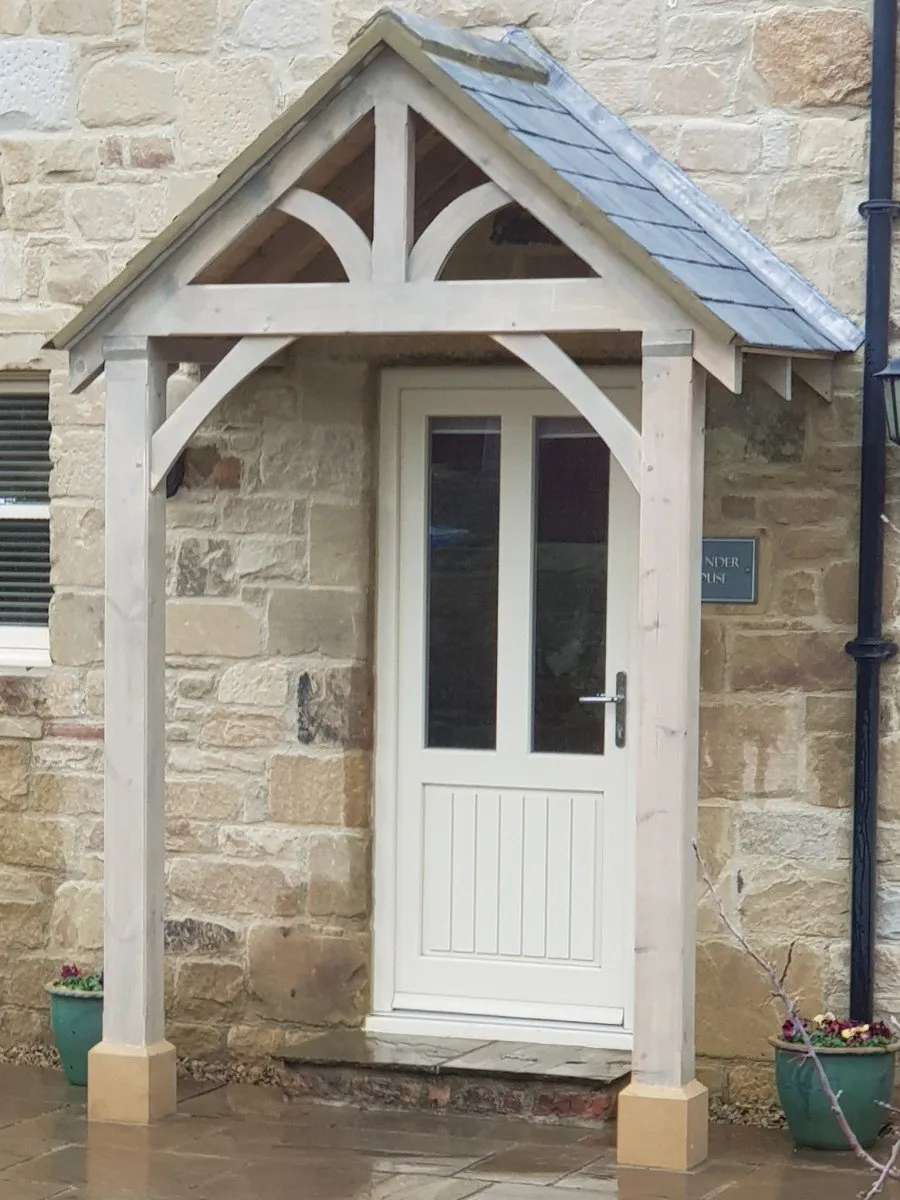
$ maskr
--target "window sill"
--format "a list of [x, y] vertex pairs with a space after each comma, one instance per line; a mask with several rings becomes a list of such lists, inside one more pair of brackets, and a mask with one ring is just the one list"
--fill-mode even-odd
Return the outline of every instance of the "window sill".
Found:
[[49, 653], [41, 650], [4, 647], [0, 646], [0, 678], [14, 676], [44, 677], [48, 674], [52, 664]]

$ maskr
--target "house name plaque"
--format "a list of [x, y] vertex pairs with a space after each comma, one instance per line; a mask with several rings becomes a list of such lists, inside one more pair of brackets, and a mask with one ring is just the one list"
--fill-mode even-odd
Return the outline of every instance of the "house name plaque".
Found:
[[703, 538], [702, 565], [702, 602], [707, 603], [740, 604], [754, 604], [757, 599], [757, 540], [753, 538]]

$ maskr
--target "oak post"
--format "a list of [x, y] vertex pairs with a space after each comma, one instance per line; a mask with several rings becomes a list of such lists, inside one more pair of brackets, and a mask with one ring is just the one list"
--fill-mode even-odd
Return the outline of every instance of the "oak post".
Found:
[[639, 578], [639, 714], [636, 812], [635, 1005], [632, 1083], [619, 1098], [618, 1161], [633, 1165], [688, 1170], [707, 1155], [707, 1090], [695, 1080], [695, 1005], [696, 869], [693, 845], [697, 829], [701, 575], [705, 397], [705, 373], [692, 358], [692, 334], [679, 332], [643, 335], [641, 503]]
[[107, 389], [106, 434], [105, 779], [104, 952], [104, 1040], [90, 1053], [88, 1102], [90, 1119], [147, 1124], [172, 1112], [175, 1106], [175, 1050], [165, 1041], [163, 984], [164, 974], [163, 930], [165, 887], [164, 798], [165, 716], [165, 499], [162, 489], [151, 491], [151, 438], [165, 418], [167, 365], [147, 338], [114, 338], [104, 344]]

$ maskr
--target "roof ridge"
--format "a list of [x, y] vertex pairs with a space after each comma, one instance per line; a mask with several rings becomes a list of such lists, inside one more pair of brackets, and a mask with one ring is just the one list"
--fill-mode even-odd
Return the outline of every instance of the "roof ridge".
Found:
[[545, 51], [525, 29], [517, 27], [508, 31], [503, 40], [530, 55], [548, 71], [548, 86], [576, 120], [605, 141], [608, 146], [685, 215], [693, 220], [741, 263], [758, 281], [771, 289], [814, 329], [833, 343], [838, 351], [851, 351], [859, 348], [864, 336], [858, 326], [835, 307], [815, 286], [779, 257], [742, 223], [708, 195], [676, 165], [670, 162], [640, 134], [588, 92], [560, 63]]

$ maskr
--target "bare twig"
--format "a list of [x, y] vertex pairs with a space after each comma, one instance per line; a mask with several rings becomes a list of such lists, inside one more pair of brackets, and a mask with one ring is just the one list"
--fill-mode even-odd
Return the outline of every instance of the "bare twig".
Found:
[[900, 1171], [896, 1166], [900, 1148], [900, 1138], [895, 1143], [887, 1163], [880, 1163], [863, 1147], [843, 1113], [838, 1095], [833, 1089], [807, 1030], [799, 1016], [796, 1004], [787, 993], [784, 985], [791, 957], [792, 945], [785, 968], [780, 979], [773, 967], [751, 946], [729, 917], [716, 891], [695, 840], [693, 846], [703, 881], [727, 930], [765, 975], [800, 1039], [819, 1079], [824, 1094], [839, 1126], [850, 1147], [861, 1161], [878, 1175], [864, 1200], [869, 1200], [882, 1192], [887, 1178], [900, 1179]]
[[792, 942], [789, 947], [784, 968], [779, 978], [779, 984], [783, 989], [792, 964], [793, 956], [796, 943]]

